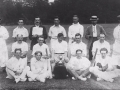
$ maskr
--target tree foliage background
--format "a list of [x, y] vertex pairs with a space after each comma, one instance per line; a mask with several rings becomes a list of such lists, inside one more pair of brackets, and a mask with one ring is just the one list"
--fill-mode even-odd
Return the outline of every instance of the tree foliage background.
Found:
[[57, 15], [58, 16], [60, 17], [61, 23], [65, 23], [67, 24], [72, 23], [72, 17], [75, 13], [76, 14], [78, 15], [80, 19], [80, 23], [90, 23], [89, 18], [90, 20], [90, 16], [95, 15], [97, 15], [98, 16], [100, 20], [98, 21], [101, 23], [116, 23], [117, 21], [117, 20], [116, 16], [120, 14], [120, 0], [55, 0], [55, 2], [50, 4], [49, 4], [47, 0], [24, 0], [24, 2], [14, 2], [11, 0], [0, 0], [0, 16], [3, 20], [2, 19], [3, 23], [8, 24], [16, 24], [19, 18], [24, 18], [26, 24], [32, 24], [33, 21], [36, 16], [39, 16], [44, 24], [52, 23], [53, 21], [53, 17]]

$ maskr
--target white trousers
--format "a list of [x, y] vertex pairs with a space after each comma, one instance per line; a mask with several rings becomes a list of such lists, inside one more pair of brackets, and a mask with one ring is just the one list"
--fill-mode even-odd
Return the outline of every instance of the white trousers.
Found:
[[27, 65], [19, 76], [14, 73], [13, 71], [8, 68], [6, 68], [7, 76], [7, 78], [12, 79], [12, 78], [16, 79], [16, 77], [21, 79], [19, 80], [22, 81], [26, 79], [27, 72], [30, 70], [30, 67], [28, 66]]

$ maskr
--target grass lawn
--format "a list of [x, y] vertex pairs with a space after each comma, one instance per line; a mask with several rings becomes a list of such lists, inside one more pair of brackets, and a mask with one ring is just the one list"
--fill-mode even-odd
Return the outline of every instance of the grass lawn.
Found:
[[[98, 81], [100, 82], [95, 81], [94, 77], [93, 79], [89, 79], [85, 82], [78, 80], [75, 81], [70, 79], [61, 80], [57, 80], [53, 79], [52, 80], [48, 80], [44, 83], [36, 82], [21, 82], [17, 84], [12, 80], [6, 79], [5, 76], [6, 78], [6, 73], [0, 73], [0, 89], [14, 89], [16, 90], [20, 89], [35, 90], [39, 88], [44, 89], [50, 89], [52, 90], [65, 89], [63, 90], [68, 89], [82, 89], [86, 90], [86, 89], [88, 90], [93, 89], [97, 90], [95, 89], [118, 89], [120, 90], [120, 79], [119, 77], [115, 79], [116, 80], [112, 83], [104, 81]], [[107, 33], [106, 41], [107, 40], [111, 45], [114, 41], [113, 36], [113, 31], [114, 27], [118, 24], [102, 24], [102, 25]], [[7, 30], [8, 29], [10, 37], [7, 41], [8, 50], [9, 54], [9, 57], [11, 57], [11, 53], [10, 55], [11, 49], [11, 44], [14, 42], [12, 38], [12, 33], [13, 29], [17, 26], [6, 26]], [[69, 25], [62, 25], [65, 27], [66, 31], [68, 31], [68, 29]], [[31, 51], [29, 51], [28, 58], [29, 61], [31, 57]], [[45, 26], [47, 30], [48, 32], [49, 30], [50, 25], [45, 25]], [[28, 26], [24, 26], [29, 30], [31, 26], [32, 25], [26, 25]], [[86, 29], [88, 25], [89, 24], [85, 24], [84, 27], [85, 31]], [[83, 36], [83, 42], [87, 43], [87, 41]], [[49, 39], [47, 39], [47, 44], [49, 44]], [[30, 40], [26, 41], [29, 43], [30, 46]], [[68, 37], [66, 40], [68, 41]]]

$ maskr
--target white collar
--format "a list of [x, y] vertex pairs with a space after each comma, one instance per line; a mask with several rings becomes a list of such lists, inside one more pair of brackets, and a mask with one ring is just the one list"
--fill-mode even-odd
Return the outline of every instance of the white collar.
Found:
[[80, 25], [79, 21], [78, 23], [75, 24], [74, 22], [73, 25]]

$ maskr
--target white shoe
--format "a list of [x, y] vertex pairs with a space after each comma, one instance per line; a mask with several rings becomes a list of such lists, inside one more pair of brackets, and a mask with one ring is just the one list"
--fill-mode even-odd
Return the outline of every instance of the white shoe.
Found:
[[87, 78], [91, 78], [91, 74], [90, 73], [87, 77]]
[[97, 81], [101, 81], [102, 79], [101, 78], [97, 78]]
[[77, 78], [83, 81], [86, 81], [88, 79], [81, 76], [80, 76]]
[[25, 82], [27, 79], [28, 78], [21, 78], [21, 81]]
[[76, 80], [75, 77], [72, 77], [72, 80]]
[[14, 78], [8, 76], [5, 78], [9, 79], [13, 79]]
[[15, 81], [17, 84], [20, 80], [20, 78], [16, 78]]
[[31, 78], [28, 78], [28, 81], [35, 81]]

